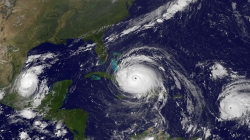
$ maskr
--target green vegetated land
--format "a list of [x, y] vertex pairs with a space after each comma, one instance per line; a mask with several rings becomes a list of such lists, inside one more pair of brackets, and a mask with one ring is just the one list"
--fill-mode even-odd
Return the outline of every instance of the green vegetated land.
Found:
[[[91, 40], [96, 43], [96, 52], [102, 62], [105, 62], [108, 56], [106, 49], [102, 40], [102, 35], [109, 25], [115, 24], [124, 19], [128, 16], [128, 9], [132, 4], [133, 0], [118, 0], [112, 4], [112, 0], [76, 0], [72, 1], [68, 0], [57, 1], [49, 0], [45, 2], [46, 6], [41, 4], [42, 9], [36, 18], [29, 27], [25, 27], [25, 29], [21, 33], [17, 34], [11, 42], [9, 52], [12, 56], [12, 60], [9, 60], [12, 66], [11, 76], [8, 77], [8, 83], [13, 83], [14, 78], [19, 74], [22, 67], [26, 58], [27, 52], [32, 48], [44, 42], [63, 43], [64, 39], [81, 37], [85, 40]], [[15, 96], [16, 103], [20, 101], [18, 94], [16, 97], [14, 94], [7, 94], [5, 99], [12, 98], [7, 96]], [[7, 103], [6, 105], [14, 107], [13, 103], [6, 101], [0, 101], [2, 103]], [[18, 48], [15, 47], [20, 47], [19, 51], [10, 51]], [[19, 27], [15, 30], [22, 30], [23, 27]], [[5, 81], [4, 77], [0, 77], [1, 80]], [[1, 84], [0, 87], [3, 87], [7, 85]], [[97, 30], [99, 32], [93, 32]]]
[[62, 105], [65, 97], [68, 91], [68, 87], [71, 85], [72, 81], [68, 80], [63, 80], [65, 81], [60, 81], [53, 84], [53, 88], [51, 91], [45, 98], [37, 109], [38, 109], [39, 113], [43, 114], [44, 118], [48, 120], [57, 121], [62, 121], [66, 126], [74, 135], [74, 139], [77, 140], [81, 140], [86, 139], [85, 135], [84, 134], [86, 126], [87, 116], [88, 118], [88, 113], [80, 109], [75, 109], [71, 110], [61, 109], [60, 108]]
[[110, 79], [109, 80], [112, 78], [112, 75], [106, 72], [92, 72], [87, 74], [83, 77], [86, 78], [91, 78], [93, 80], [100, 80], [100, 78]]
[[174, 95], [173, 97], [174, 99], [178, 99], [182, 98], [182, 95]]
[[[26, 58], [27, 52], [32, 48], [44, 42], [62, 43], [64, 39], [73, 38], [78, 38], [80, 37], [85, 40], [92, 40], [96, 45], [95, 49], [97, 54], [102, 62], [105, 62], [108, 56], [106, 49], [102, 40], [102, 36], [105, 30], [112, 25], [126, 18], [129, 14], [128, 9], [132, 4], [133, 0], [118, 0], [113, 3], [112, 4], [112, 0], [63, 0], [57, 1], [53, 0], [49, 0], [44, 4], [46, 4], [38, 15], [36, 19], [32, 21], [31, 20], [32, 24], [27, 27], [21, 33], [17, 34], [10, 45], [14, 49], [18, 49], [14, 47], [18, 47], [21, 49], [17, 52], [9, 52], [12, 57], [11, 63], [13, 70], [12, 75], [8, 77], [8, 81], [12, 82], [13, 80], [20, 71], [23, 64]], [[16, 30], [22, 30], [23, 26], [20, 26], [20, 29], [17, 28]]]
[[181, 138], [170, 138], [168, 134], [163, 132], [160, 132], [156, 134], [150, 134], [151, 129], [150, 131], [150, 129], [146, 131], [136, 135], [132, 135], [130, 138], [130, 140], [140, 140], [152, 137], [154, 137], [154, 140], [184, 140]]
[[23, 100], [25, 100], [25, 99], [21, 97], [18, 93], [8, 93], [10, 94], [6, 94], [2, 100], [0, 101], [1, 103], [11, 107], [17, 110], [20, 110], [26, 107], [29, 107], [30, 106], [29, 102]]
[[125, 99], [126, 97], [122, 95], [117, 95], [116, 97], [119, 99]]
[[[35, 5], [40, 8], [40, 12], [36, 10], [37, 14], [36, 19], [26, 20], [30, 23], [19, 27], [15, 27], [15, 31], [18, 31], [14, 38], [8, 41], [9, 43], [9, 55], [11, 56], [10, 63], [12, 66], [12, 70], [7, 72], [8, 78], [1, 77], [0, 82], [8, 80], [8, 83], [12, 83], [15, 78], [20, 72], [23, 65], [26, 59], [27, 52], [34, 47], [35, 47], [44, 42], [50, 42], [60, 44], [65, 42], [63, 40], [70, 38], [78, 38], [80, 37], [86, 41], [91, 39], [96, 45], [95, 50], [101, 61], [104, 63], [108, 56], [102, 38], [103, 33], [112, 25], [124, 19], [128, 16], [128, 9], [134, 0], [118, 0], [112, 3], [112, 0], [64, 0], [57, 1], [53, 0], [48, 0], [43, 3]], [[76, 140], [85, 139], [84, 133], [86, 126], [86, 121], [88, 116], [87, 112], [79, 109], [67, 110], [61, 110], [60, 108], [67, 93], [67, 90], [71, 82], [66, 80], [55, 83], [51, 92], [46, 97], [38, 108], [39, 112], [45, 114], [44, 119], [50, 120], [63, 121], [66, 126], [74, 135]], [[4, 98], [0, 102], [12, 107], [15, 109], [22, 109], [29, 106], [29, 104], [21, 104], [22, 100], [17, 93], [9, 94], [7, 93]], [[95, 72], [92, 74], [110, 79], [110, 75], [100, 72]], [[33, 13], [29, 11], [25, 13], [27, 17]], [[34, 7], [35, 3], [30, 3], [29, 7]], [[0, 87], [8, 86], [5, 84], [1, 84]], [[18, 51], [13, 51], [18, 49]]]
[[[11, 76], [8, 77], [8, 82], [13, 83], [14, 78], [19, 74], [24, 62], [26, 58], [27, 52], [32, 48], [44, 42], [63, 43], [63, 39], [72, 38], [83, 37], [84, 40], [91, 40], [97, 44], [95, 49], [102, 62], [105, 62], [108, 56], [107, 52], [105, 48], [102, 40], [102, 36], [104, 32], [107, 28], [106, 26], [114, 24], [124, 19], [128, 16], [128, 9], [132, 4], [132, 0], [118, 0], [112, 4], [112, 0], [76, 0], [72, 1], [68, 0], [57, 1], [49, 0], [45, 2], [46, 6], [41, 5], [42, 9], [35, 20], [33, 20], [31, 25], [23, 30], [22, 33], [17, 34], [12, 41], [12, 45], [9, 46], [9, 52], [12, 57], [11, 63], [12, 67]], [[21, 100], [19, 95], [15, 94], [6, 94], [4, 100], [1, 100], [0, 102], [12, 107], [17, 108], [23, 108], [22, 103], [20, 107]], [[10, 50], [18, 49], [14, 47], [20, 47], [19, 51], [13, 52]], [[25, 27], [20, 26], [15, 30], [20, 30]], [[1, 80], [7, 80], [2, 77], [0, 77]], [[6, 86], [7, 85], [1, 84], [0, 87]], [[104, 77], [108, 78], [108, 75], [104, 75]], [[100, 32], [92, 32], [96, 30]]]

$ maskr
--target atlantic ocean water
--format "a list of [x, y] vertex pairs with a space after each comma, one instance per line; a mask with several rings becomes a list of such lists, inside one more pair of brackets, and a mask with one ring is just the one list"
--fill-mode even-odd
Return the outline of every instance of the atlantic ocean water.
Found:
[[[249, 78], [250, 67], [250, 37], [249, 33], [250, 29], [250, 4], [247, 0], [243, 1], [238, 0], [234, 1], [216, 1], [198, 0], [190, 3], [182, 10], [173, 14], [170, 18], [161, 22], [155, 22], [147, 26], [143, 26], [157, 19], [154, 13], [165, 12], [163, 10], [156, 11], [161, 5], [166, 5], [165, 11], [171, 6], [171, 1], [163, 0], [151, 1], [153, 0], [136, 0], [129, 10], [130, 16], [126, 19], [108, 29], [104, 34], [103, 39], [109, 55], [107, 62], [102, 64], [98, 58], [94, 50], [95, 46], [92, 41], [85, 42], [80, 39], [69, 39], [63, 44], [58, 45], [50, 43], [44, 43], [30, 50], [27, 57], [40, 54], [52, 53], [56, 55], [54, 63], [50, 62], [51, 66], [43, 68], [43, 72], [39, 77], [40, 80], [47, 79], [47, 86], [51, 88], [54, 82], [65, 80], [73, 80], [72, 85], [69, 87], [68, 92], [61, 109], [82, 109], [89, 113], [85, 134], [88, 139], [108, 139], [129, 139], [131, 135], [138, 134], [152, 128], [156, 132], [160, 130], [164, 131], [171, 137], [181, 137], [185, 139], [189, 139], [193, 137], [197, 137], [213, 139], [247, 139], [250, 135], [249, 126], [246, 124], [241, 125], [237, 120], [220, 120], [220, 101], [218, 97], [227, 83], [240, 77]], [[161, 94], [157, 90], [156, 95], [143, 98], [132, 97], [130, 93], [127, 93], [121, 90], [114, 80], [101, 77], [100, 80], [94, 80], [90, 78], [84, 78], [85, 75], [92, 72], [105, 72], [114, 76], [119, 69], [119, 65], [124, 61], [134, 66], [136, 64], [148, 65], [153, 67], [154, 72], [158, 72], [162, 79], [162, 84], [166, 90]], [[211, 68], [215, 63], [221, 63], [228, 71], [232, 74], [224, 78], [212, 79]], [[11, 123], [4, 126], [12, 131], [22, 127], [30, 127], [20, 123], [14, 128]], [[68, 131], [64, 138], [72, 139], [72, 134]], [[117, 69], [113, 69], [113, 65], [114, 59], [118, 64]], [[10, 113], [14, 110], [4, 107], [5, 112]], [[40, 60], [32, 62], [31, 66], [38, 65]], [[139, 59], [139, 61], [128, 62], [130, 56], [132, 61]], [[114, 52], [121, 55], [119, 56], [113, 55]], [[34, 132], [34, 135], [39, 135], [38, 132]], [[28, 69], [25, 65], [23, 70]]]

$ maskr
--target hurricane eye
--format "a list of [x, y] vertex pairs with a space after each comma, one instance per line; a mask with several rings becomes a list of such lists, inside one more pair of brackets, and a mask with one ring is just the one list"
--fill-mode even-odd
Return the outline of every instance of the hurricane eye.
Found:
[[124, 64], [120, 64], [120, 69], [115, 73], [116, 77], [115, 77], [118, 83], [120, 89], [126, 92], [130, 93], [138, 98], [143, 97], [141, 96], [146, 96], [148, 92], [152, 90], [152, 88], [155, 88], [159, 86], [157, 83], [161, 82], [158, 80], [162, 78], [160, 76], [159, 78], [157, 71], [154, 69], [146, 65], [142, 64], [138, 64], [130, 65], [128, 66]]
[[132, 79], [133, 80], [135, 81], [139, 78], [137, 76], [133, 76]]
[[33, 93], [38, 87], [37, 88], [38, 84], [38, 79], [37, 75], [31, 72], [27, 73], [23, 73], [20, 77], [20, 79], [18, 79], [17, 84], [17, 92], [23, 97], [27, 97], [33, 94]]
[[223, 120], [233, 120], [238, 119], [240, 120], [245, 118], [246, 114], [248, 114], [249, 110], [248, 106], [249, 106], [250, 97], [248, 92], [242, 93], [241, 94], [240, 90], [249, 88], [248, 87], [247, 84], [243, 83], [246, 81], [237, 81], [227, 85], [225, 89], [222, 92], [219, 97], [220, 101], [220, 118]]

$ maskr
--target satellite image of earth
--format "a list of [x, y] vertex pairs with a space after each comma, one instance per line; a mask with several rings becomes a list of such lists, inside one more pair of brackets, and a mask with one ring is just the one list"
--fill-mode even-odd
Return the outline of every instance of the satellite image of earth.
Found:
[[0, 0], [0, 140], [7, 140], [119, 140], [250, 140], [250, 0], [59, 0]]

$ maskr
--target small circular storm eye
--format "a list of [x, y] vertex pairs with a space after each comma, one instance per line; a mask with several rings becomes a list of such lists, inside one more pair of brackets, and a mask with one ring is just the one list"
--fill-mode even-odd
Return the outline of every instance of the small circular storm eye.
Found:
[[136, 81], [138, 78], [136, 75], [132, 77], [132, 80]]

